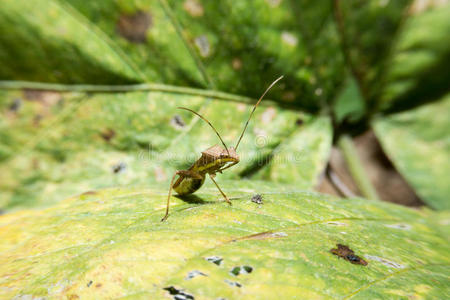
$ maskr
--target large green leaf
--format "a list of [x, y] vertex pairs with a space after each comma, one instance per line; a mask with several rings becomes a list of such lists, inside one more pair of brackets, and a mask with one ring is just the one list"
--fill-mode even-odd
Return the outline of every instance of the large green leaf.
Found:
[[331, 3], [324, 4], [307, 1], [269, 1], [261, 0], [237, 3], [231, 0], [215, 2], [194, 0], [178, 1], [154, 0], [150, 1], [106, 0], [101, 2], [78, 0], [36, 0], [31, 3], [26, 0], [8, 0], [0, 2], [0, 62], [3, 66], [0, 72], [0, 79], [71, 83], [112, 84], [135, 82], [151, 82], [216, 89], [254, 97], [259, 96], [266, 84], [281, 74], [286, 74], [284, 83], [274, 88], [274, 99], [316, 111], [326, 100], [332, 98], [343, 77], [344, 69], [332, 15]]
[[396, 111], [408, 109], [428, 101], [436, 100], [448, 92], [449, 82], [448, 71], [449, 67], [450, 47], [446, 40], [450, 33], [450, 22], [448, 17], [450, 10], [450, 6], [447, 1], [413, 1], [409, 0], [387, 1], [372, 0], [368, 1], [351, 0], [347, 1], [341, 1], [335, 0], [335, 16], [343, 42], [343, 48], [348, 64], [358, 82], [364, 97], [368, 102], [370, 114], [377, 110]]
[[[98, 93], [94, 94], [42, 92], [31, 90], [3, 92], [0, 97], [2, 116], [0, 123], [0, 135], [2, 142], [0, 149], [0, 167], [1, 207], [11, 207], [48, 204], [90, 189], [120, 185], [140, 185], [149, 183], [169, 185], [169, 181], [175, 170], [187, 168], [200, 156], [200, 152], [220, 142], [209, 126], [190, 113], [176, 109], [177, 106], [184, 106], [198, 111], [212, 122], [229, 146], [235, 144], [251, 109], [250, 103], [239, 103], [227, 101], [214, 101], [204, 96], [151, 91], [141, 91], [125, 93]], [[262, 106], [258, 108], [238, 149], [241, 162], [218, 177], [219, 183], [222, 178], [260, 177], [280, 182], [296, 183], [300, 189], [312, 189], [324, 168], [330, 151], [332, 131], [328, 117], [315, 117], [302, 113], [278, 108], [270, 102], [263, 102]]]
[[450, 167], [450, 123], [449, 119], [450, 103], [450, 95], [440, 101], [410, 111], [393, 115], [387, 118], [381, 118], [374, 123], [375, 132], [384, 150], [396, 167], [424, 201], [432, 207], [439, 209], [450, 209], [450, 202], [448, 198], [450, 192], [448, 171]]
[[435, 5], [430, 0], [429, 7], [421, 7], [416, 3], [410, 10], [411, 17], [405, 23], [401, 36], [397, 39], [392, 51], [393, 55], [389, 63], [390, 67], [383, 76], [386, 83], [380, 101], [380, 108], [391, 112], [404, 110], [428, 102], [439, 99], [450, 91], [450, 78], [447, 73], [450, 68], [450, 47], [449, 43], [444, 42], [450, 34], [450, 21], [448, 17], [450, 13], [450, 5], [447, 1], [445, 6]]
[[[218, 199], [219, 193], [209, 181], [199, 193], [184, 202], [174, 198], [171, 215], [166, 222], [159, 222], [165, 209], [166, 191], [159, 189], [116, 189], [93, 191], [67, 200], [44, 210], [23, 211], [0, 216], [1, 231], [0, 236], [0, 298], [46, 297], [55, 298], [148, 298], [157, 299], [174, 298], [177, 290], [196, 299], [277, 299], [281, 292], [284, 298], [356, 298], [363, 299], [408, 297], [413, 298], [446, 299], [449, 293], [449, 243], [443, 227], [448, 226], [448, 215], [439, 215], [439, 220], [429, 211], [419, 211], [381, 202], [371, 203], [361, 199], [337, 199], [266, 182], [239, 180], [222, 183], [222, 187], [233, 199], [233, 207]], [[367, 266], [352, 264], [329, 252], [339, 243], [348, 246], [359, 256], [368, 262]], [[263, 204], [252, 203], [251, 198], [256, 192], [263, 195]]]
[[106, 35], [93, 26], [84, 18], [75, 11], [57, 1], [15, 1], [5, 0], [0, 5], [0, 60], [2, 67], [0, 73], [0, 79], [24, 79], [38, 81], [67, 82], [109, 82], [113, 83], [141, 81], [145, 79], [133, 62], [127, 58], [123, 51], [113, 44]]

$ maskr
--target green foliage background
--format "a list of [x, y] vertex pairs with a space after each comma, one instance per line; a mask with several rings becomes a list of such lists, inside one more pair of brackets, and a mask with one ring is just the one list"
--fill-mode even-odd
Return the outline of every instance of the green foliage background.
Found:
[[[167, 297], [169, 292], [163, 288], [171, 286], [200, 298], [275, 298], [275, 287], [284, 289], [286, 296], [297, 295], [312, 298], [367, 298], [406, 297], [449, 298], [448, 228], [450, 151], [449, 112], [450, 5], [445, 1], [356, 1], [313, 1], [261, 0], [250, 1], [150, 0], [87, 1], [69, 0], [3, 0], [0, 4], [0, 207], [8, 213], [0, 217], [2, 226], [0, 248], [0, 296], [7, 298], [32, 296], [41, 297]], [[325, 168], [333, 141], [373, 128], [386, 154], [423, 201], [438, 212], [425, 209], [418, 211], [363, 199], [336, 199], [311, 192]], [[190, 114], [175, 109], [184, 105], [208, 117], [229, 144], [234, 144], [252, 105], [269, 83], [282, 74], [286, 76], [258, 109], [240, 148], [242, 163], [217, 178], [227, 194], [235, 199], [232, 209], [217, 201], [217, 192], [209, 182], [193, 199], [175, 200], [173, 212], [167, 223], [159, 224], [169, 179], [175, 170], [188, 167], [202, 151], [217, 141], [213, 131]], [[337, 243], [347, 244], [370, 263], [367, 267], [352, 265], [328, 252]], [[229, 271], [230, 267], [251, 264], [255, 271], [233, 278]], [[221, 255], [225, 265], [217, 266], [203, 259], [210, 255]], [[259, 207], [249, 200], [256, 192], [263, 194], [265, 203]], [[199, 270], [207, 275], [184, 279], [191, 270]]]

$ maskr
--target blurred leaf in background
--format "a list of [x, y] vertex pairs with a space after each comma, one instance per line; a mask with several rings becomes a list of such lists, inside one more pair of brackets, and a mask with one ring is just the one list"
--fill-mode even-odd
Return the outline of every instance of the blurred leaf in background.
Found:
[[[213, 131], [205, 123], [197, 123], [198, 119], [192, 114], [176, 109], [177, 106], [187, 106], [207, 116], [229, 144], [235, 144], [251, 109], [250, 105], [225, 101], [216, 101], [200, 96], [177, 95], [158, 92], [131, 92], [123, 94], [97, 93], [91, 96], [85, 94], [27, 91], [3, 93], [3, 109], [7, 113], [1, 124], [10, 130], [2, 130], [2, 162], [0, 166], [0, 183], [3, 196], [3, 207], [32, 206], [51, 203], [90, 189], [119, 185], [141, 185], [166, 183], [176, 170], [189, 167], [205, 149], [220, 142]], [[281, 182], [295, 182], [299, 187], [307, 189], [314, 187], [326, 163], [331, 144], [331, 126], [328, 118], [311, 116], [264, 105], [257, 110], [240, 147], [241, 163], [221, 176], [227, 178], [252, 177], [264, 173], [263, 178]], [[14, 112], [8, 108], [15, 101], [21, 101], [20, 111]]]

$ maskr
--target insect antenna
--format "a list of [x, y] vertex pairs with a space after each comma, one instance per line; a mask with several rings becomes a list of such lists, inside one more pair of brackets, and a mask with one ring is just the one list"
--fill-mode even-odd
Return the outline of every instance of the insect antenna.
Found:
[[239, 144], [247, 128], [249, 122], [256, 108], [269, 90], [280, 80], [285, 76], [281, 76], [273, 82], [272, 83], [266, 90], [262, 95], [254, 106], [241, 134], [237, 143], [235, 147], [235, 150], [237, 150]]
[[188, 108], [182, 107], [178, 107], [178, 109], [181, 109], [186, 110], [196, 115], [206, 122], [207, 122], [210, 127], [212, 128], [219, 138], [226, 150], [229, 156], [228, 148], [218, 132], [214, 127], [208, 120], [198, 113]]

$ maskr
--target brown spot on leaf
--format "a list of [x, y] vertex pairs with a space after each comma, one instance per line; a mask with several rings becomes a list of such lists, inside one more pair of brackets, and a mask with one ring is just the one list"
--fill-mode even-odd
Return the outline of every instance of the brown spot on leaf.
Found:
[[108, 128], [104, 130], [100, 133], [100, 134], [103, 139], [108, 142], [114, 137], [115, 137], [116, 133], [115, 130], [111, 129], [112, 128]]
[[279, 232], [265, 231], [267, 232], [263, 232], [251, 235], [246, 236], [233, 240], [233, 242], [239, 240], [260, 240], [264, 239], [275, 238], [286, 237], [287, 235], [287, 234], [283, 232]]
[[33, 158], [31, 162], [31, 168], [34, 170], [38, 170], [40, 167], [40, 163], [38, 159], [37, 158]]
[[304, 63], [307, 65], [311, 64], [312, 60], [311, 56], [306, 56], [304, 60]]
[[118, 21], [117, 25], [117, 29], [120, 35], [129, 41], [135, 43], [145, 43], [147, 36], [147, 30], [151, 27], [152, 23], [152, 19], [151, 15], [147, 12], [142, 11], [138, 11], [131, 15], [121, 15]]
[[242, 60], [238, 58], [234, 58], [232, 61], [232, 66], [234, 70], [240, 70], [242, 67]]
[[79, 296], [75, 294], [72, 294], [68, 296], [68, 299], [72, 300], [75, 299], [79, 299], [80, 297]]
[[358, 256], [353, 253], [355, 252], [348, 247], [348, 246], [340, 244], [337, 244], [337, 248], [334, 248], [330, 249], [330, 252], [335, 255], [344, 259], [353, 264], [359, 264], [365, 266], [367, 266], [368, 263], [364, 260]]
[[51, 114], [51, 108], [57, 104], [62, 103], [62, 97], [60, 93], [52, 91], [48, 91], [29, 89], [24, 89], [23, 92], [24, 97], [23, 98], [27, 101], [38, 103], [39, 107], [37, 112], [33, 119], [33, 126], [39, 126], [42, 119], [47, 116]]
[[81, 194], [82, 195], [95, 195], [98, 193], [94, 191], [87, 191]]
[[24, 89], [23, 93], [24, 95], [25, 100], [31, 101], [35, 101], [40, 102], [42, 105], [47, 106], [51, 106], [57, 104], [62, 98], [61, 94], [57, 92], [53, 91], [38, 90], [32, 89]]
[[286, 101], [287, 102], [291, 102], [295, 100], [295, 93], [292, 91], [288, 91], [282, 94], [282, 100]]
[[183, 4], [184, 9], [193, 17], [200, 17], [204, 15], [204, 9], [202, 5], [196, 0], [185, 0]]
[[296, 125], [298, 126], [301, 126], [304, 122], [302, 118], [298, 118], [296, 121]]
[[100, 283], [98, 283], [94, 286], [97, 288], [103, 287], [102, 286], [102, 284]]

